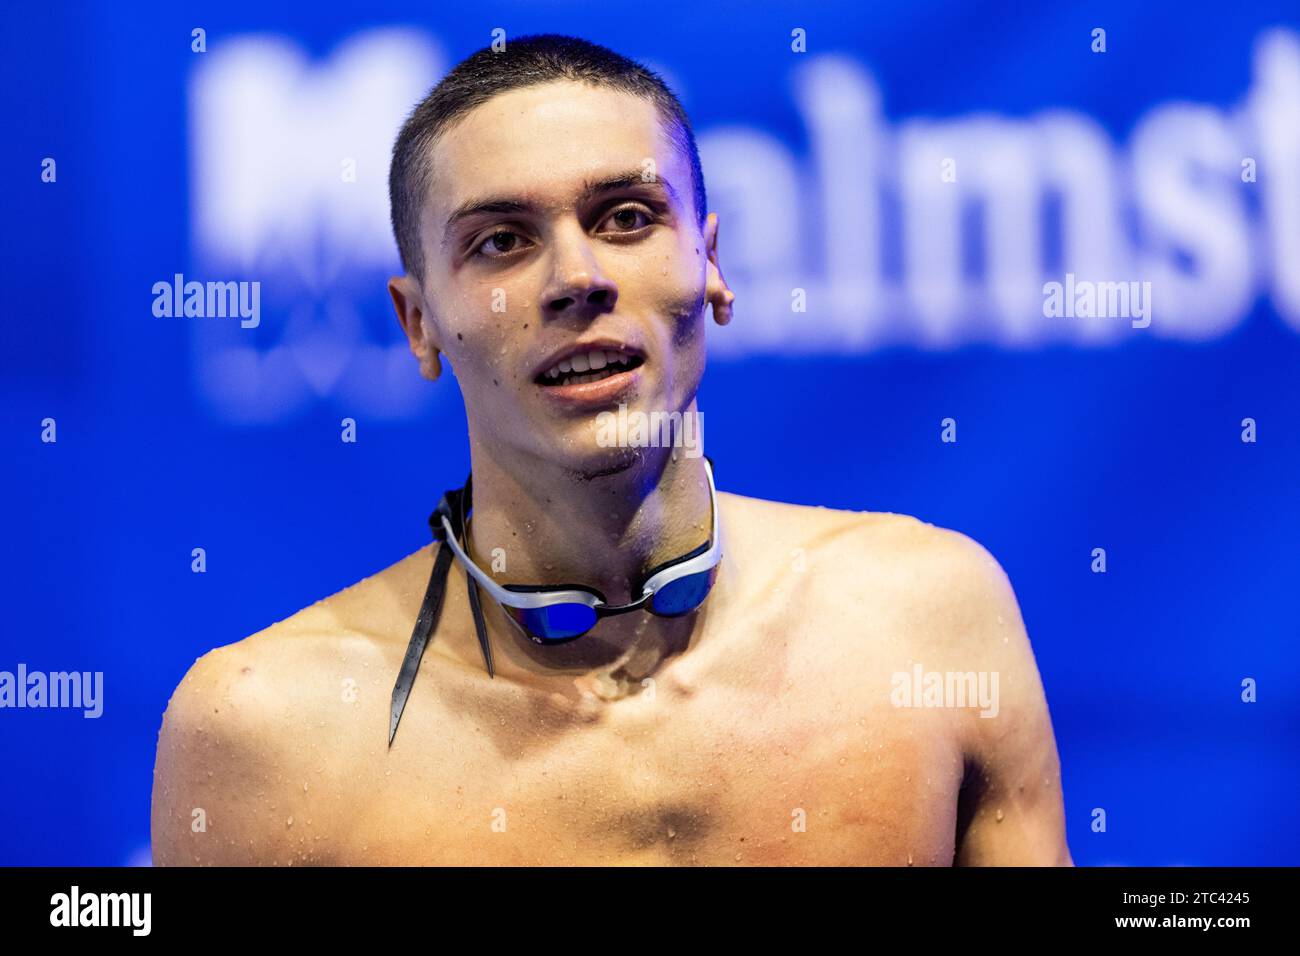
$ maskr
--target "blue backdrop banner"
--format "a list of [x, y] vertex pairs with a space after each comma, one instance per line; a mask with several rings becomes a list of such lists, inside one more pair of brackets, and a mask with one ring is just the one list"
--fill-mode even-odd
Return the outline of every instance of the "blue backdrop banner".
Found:
[[[0, 672], [81, 672], [84, 709], [0, 708], [0, 864], [148, 864], [151, 768], [168, 695], [198, 656], [253, 633], [426, 545], [430, 507], [468, 471], [464, 411], [453, 378], [421, 379], [384, 286], [399, 267], [389, 223], [387, 173], [393, 138], [410, 107], [458, 60], [502, 35], [560, 31], [603, 43], [658, 70], [679, 95], [695, 126], [724, 273], [737, 295], [735, 321], [709, 330], [709, 366], [699, 398], [722, 490], [791, 502], [907, 514], [975, 537], [1003, 564], [1015, 588], [1040, 669], [1060, 750], [1069, 844], [1079, 865], [1300, 863], [1299, 773], [1300, 507], [1300, 13], [1293, 3], [899, 4], [658, 3], [654, 9], [584, 2], [475, 5], [227, 2], [216, 4], [50, 4], [2, 14], [5, 347], [0, 350], [5, 517]], [[357, 442], [339, 442], [341, 420], [356, 422]], [[940, 440], [950, 418], [960, 439]]]

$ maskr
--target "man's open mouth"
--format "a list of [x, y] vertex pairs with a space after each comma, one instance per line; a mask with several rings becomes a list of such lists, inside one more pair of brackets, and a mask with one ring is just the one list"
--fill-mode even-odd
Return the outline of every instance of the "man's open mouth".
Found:
[[567, 357], [538, 376], [535, 381], [542, 386], [559, 386], [584, 384], [601, 380], [639, 367], [644, 361], [641, 356], [610, 349], [593, 349]]

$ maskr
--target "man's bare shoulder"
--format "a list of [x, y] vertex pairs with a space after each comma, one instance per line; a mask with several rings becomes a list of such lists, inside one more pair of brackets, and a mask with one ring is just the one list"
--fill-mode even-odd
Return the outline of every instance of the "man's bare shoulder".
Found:
[[418, 609], [431, 560], [428, 546], [351, 585], [233, 643], [219, 646], [198, 659], [177, 688], [168, 710], [192, 702], [237, 697], [246, 708], [256, 704], [263, 691], [273, 688], [279, 700], [302, 673], [316, 661], [356, 658], [359, 665], [392, 643], [391, 623], [403, 622], [409, 635], [412, 601]]
[[911, 673], [918, 665], [926, 675], [964, 676], [992, 691], [991, 698], [972, 708], [967, 701], [945, 701], [957, 743], [970, 771], [961, 806], [957, 860], [961, 864], [1071, 865], [1065, 840], [1059, 763], [1048, 709], [1030, 640], [1008, 575], [989, 550], [969, 535], [901, 514], [813, 508], [754, 499], [737, 499], [731, 503], [746, 542], [769, 539], [779, 566], [771, 580], [804, 580], [800, 610], [824, 625], [805, 632], [821, 638], [820, 652], [828, 663], [828, 679], [860, 680], [864, 655], [889, 672]]
[[170, 698], [163, 723], [189, 721], [194, 715], [221, 714], [225, 703], [223, 727], [241, 721], [262, 723], [273, 712], [316, 714], [322, 674], [336, 671], [367, 683], [378, 678], [377, 669], [403, 650], [422, 597], [433, 557], [427, 546], [385, 568], [238, 641], [212, 649], [194, 662]]
[[[906, 652], [934, 650], [980, 656], [1009, 649], [1020, 621], [1017, 603], [1005, 571], [989, 550], [967, 534], [900, 513], [833, 509], [727, 495], [723, 507], [729, 546], [736, 548], [743, 572], [763, 586], [793, 581], [809, 614], [816, 608], [837, 619], [851, 613], [866, 626], [900, 635]], [[837, 626], [820, 631], [853, 649], [860, 646], [861, 634]]]
[[233, 863], [297, 859], [302, 830], [292, 831], [292, 788], [338, 784], [338, 752], [359, 753], [383, 735], [369, 725], [382, 729], [382, 709], [375, 701], [386, 696], [401, 653], [392, 635], [409, 629], [423, 592], [422, 572], [427, 581], [430, 548], [425, 548], [360, 581], [238, 641], [212, 649], [191, 665], [168, 701], [158, 739], [152, 811], [154, 854], [156, 864]]
[[[829, 559], [824, 572], [852, 577], [862, 561], [893, 563], [901, 559], [923, 563], [939, 575], [949, 576], [960, 569], [974, 575], [987, 574], [995, 577], [1002, 570], [985, 547], [963, 533], [927, 522], [909, 514], [880, 511], [860, 511], [796, 504], [722, 493], [724, 518], [729, 541], [739, 534], [744, 545], [759, 540], [803, 548], [805, 559], [815, 554]], [[914, 567], [909, 567], [907, 580], [915, 582]]]
[[263, 705], [252, 691], [251, 677], [260, 666], [248, 643], [241, 642], [212, 650], [195, 661], [170, 696], [157, 740], [151, 815], [152, 852], [154, 865], [226, 865], [254, 862], [265, 852], [268, 834], [249, 827], [249, 801], [265, 795], [265, 778], [272, 767], [279, 767], [278, 750], [264, 732]]

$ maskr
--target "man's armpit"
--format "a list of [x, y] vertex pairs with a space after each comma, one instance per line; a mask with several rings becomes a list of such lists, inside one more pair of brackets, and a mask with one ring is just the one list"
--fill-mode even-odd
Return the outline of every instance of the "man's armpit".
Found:
[[1016, 758], [1009, 756], [996, 766], [968, 756], [966, 777], [960, 793], [957, 819], [955, 864], [962, 866], [1046, 866], [1073, 865], [1065, 839], [1063, 805], [1054, 741], [1040, 742], [1029, 758], [1019, 765], [1006, 766]]

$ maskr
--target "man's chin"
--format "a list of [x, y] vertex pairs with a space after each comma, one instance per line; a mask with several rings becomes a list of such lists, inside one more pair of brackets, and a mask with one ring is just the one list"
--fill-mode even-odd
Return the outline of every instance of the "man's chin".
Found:
[[575, 480], [587, 481], [619, 475], [637, 467], [644, 462], [644, 449], [636, 448], [602, 447], [594, 446], [584, 450], [574, 448], [557, 463]]
[[592, 435], [565, 437], [556, 436], [546, 447], [532, 447], [531, 452], [544, 463], [558, 469], [575, 481], [587, 481], [620, 475], [645, 464], [648, 451], [654, 450], [638, 447], [605, 447], [600, 445]]
[[[571, 475], [577, 480], [588, 480], [619, 475], [633, 469], [653, 467], [657, 460], [672, 454], [672, 447], [659, 447], [659, 442], [650, 440], [660, 437], [662, 427], [657, 423], [656, 413], [645, 409], [647, 404], [653, 407], [657, 404], [638, 395], [632, 404], [572, 418], [539, 417], [532, 420], [531, 451], [539, 458]], [[681, 439], [684, 433], [678, 432], [671, 437]]]

